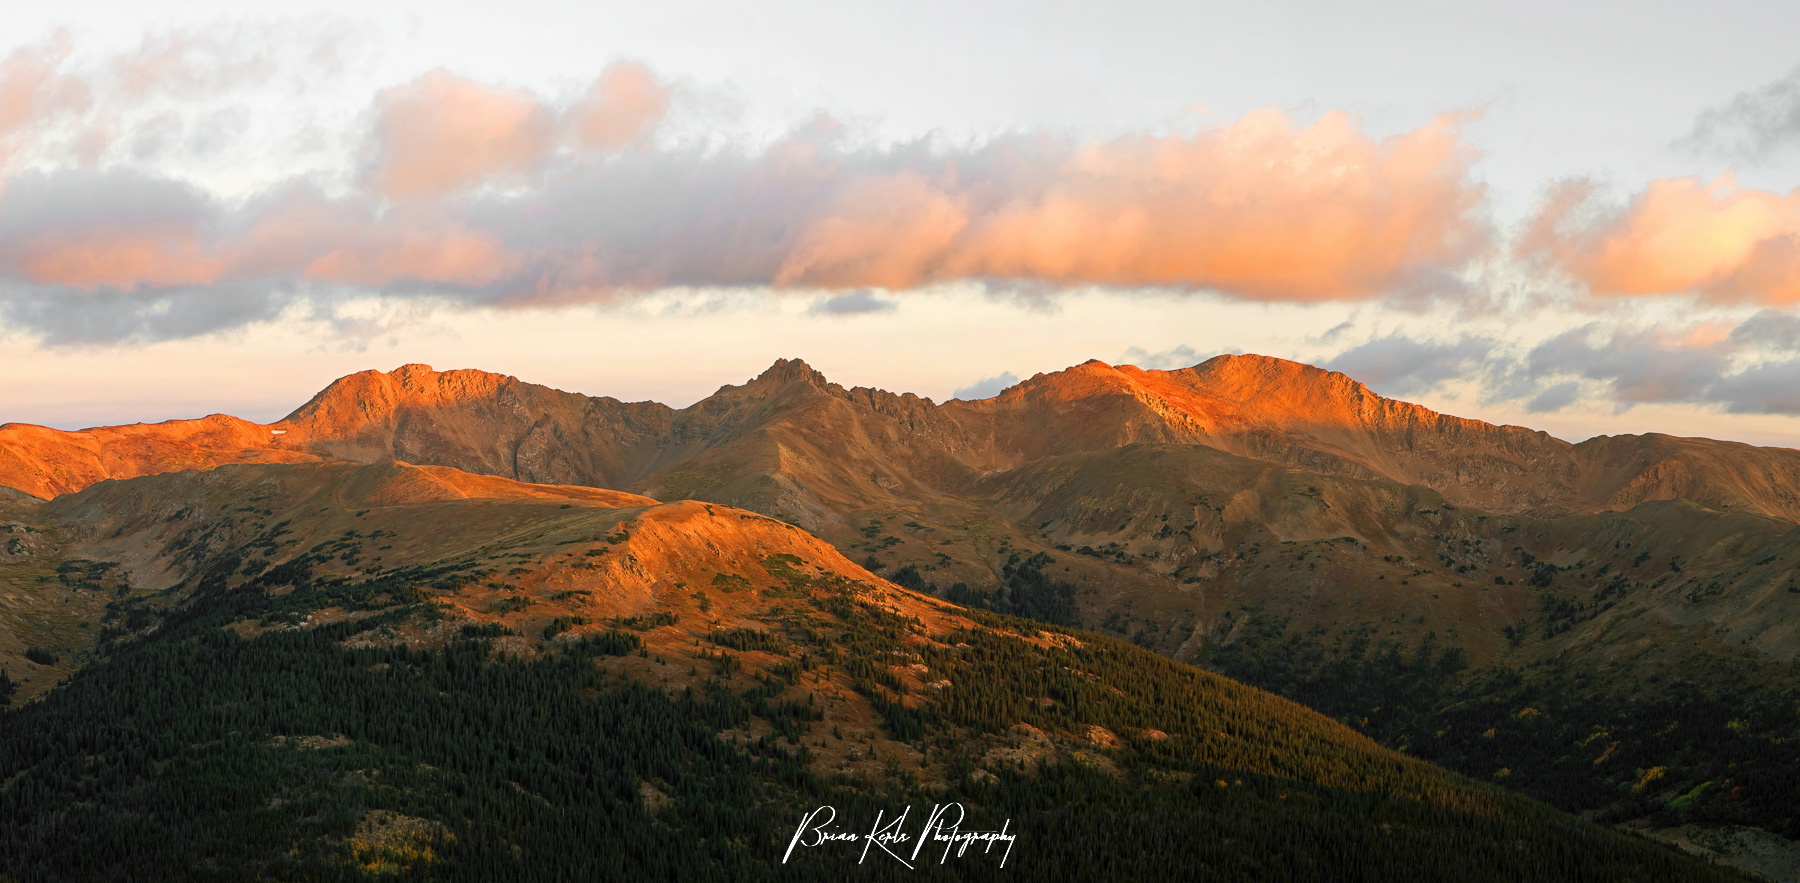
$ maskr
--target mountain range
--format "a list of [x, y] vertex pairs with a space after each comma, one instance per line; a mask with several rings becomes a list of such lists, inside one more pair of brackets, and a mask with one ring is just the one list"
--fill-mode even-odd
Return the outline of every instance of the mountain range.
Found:
[[[1800, 678], [1800, 451], [1659, 435], [1599, 437], [1574, 445], [1533, 430], [1458, 418], [1380, 396], [1343, 374], [1261, 356], [1224, 356], [1175, 372], [1091, 362], [1027, 380], [987, 400], [946, 402], [835, 383], [789, 359], [683, 409], [564, 392], [492, 373], [413, 366], [348, 375], [272, 425], [224, 416], [68, 432], [17, 424], [0, 425], [0, 576], [6, 591], [0, 657], [40, 732], [139, 658], [186, 672], [170, 647], [223, 630], [257, 648], [337, 630], [331, 646], [393, 668], [410, 652], [481, 652], [538, 665], [586, 652], [605, 674], [576, 688], [615, 695], [614, 679], [752, 707], [742, 720], [711, 705], [695, 713], [755, 752], [782, 744], [817, 781], [953, 783], [982, 788], [991, 807], [1050, 775], [1079, 775], [1098, 794], [1126, 782], [1234, 782], [1239, 772], [1317, 789], [1326, 804], [1369, 790], [1431, 806], [1499, 800], [1491, 818], [1540, 818], [1523, 795], [1779, 877], [1800, 834], [1789, 795], [1800, 789], [1795, 710]], [[370, 810], [312, 839], [333, 855], [414, 868], [390, 840], [460, 856], [478, 830], [394, 803], [405, 837]], [[1052, 661], [1122, 695], [1168, 688], [1191, 698], [1150, 718], [1027, 674]], [[1624, 857], [1609, 866], [1556, 865], [1535, 847], [1509, 877], [1648, 869], [1665, 858], [1609, 844]], [[92, 872], [42, 835], [13, 842], [36, 871]], [[42, 746], [6, 749], [6, 781], [52, 780]], [[1322, 774], [1300, 758], [1337, 753], [1394, 773]], [[1247, 875], [1244, 855], [1230, 851], [1158, 858], [1148, 867], [1193, 869], [1200, 854]], [[1214, 746], [1191, 732], [1209, 714], [1244, 722]], [[632, 782], [640, 808], [667, 805], [671, 779]], [[42, 820], [87, 804], [73, 798], [13, 804]], [[1601, 830], [1534, 821], [1534, 845]], [[339, 739], [334, 733], [269, 733], [256, 752], [293, 753], [267, 739]], [[1303, 831], [1274, 801], [1271, 830]], [[1365, 855], [1336, 828], [1321, 841]]]
[[[517, 480], [613, 487], [684, 487], [719, 496], [780, 495], [791, 519], [814, 528], [858, 505], [934, 491], [959, 493], [984, 476], [1050, 457], [1115, 449], [1133, 443], [1199, 445], [1317, 473], [1430, 487], [1455, 503], [1513, 515], [1619, 511], [1650, 500], [1686, 499], [1712, 509], [1800, 519], [1800, 451], [1663, 435], [1598, 437], [1573, 445], [1537, 431], [1453, 417], [1380, 396], [1343, 374], [1268, 357], [1228, 354], [1176, 372], [1092, 362], [1025, 381], [988, 400], [937, 403], [913, 395], [838, 386], [799, 360], [781, 360], [747, 384], [726, 387], [686, 409], [570, 393], [476, 370], [437, 372], [422, 364], [356, 374], [335, 382], [281, 421], [263, 426], [227, 416], [68, 432], [10, 423], [0, 429], [0, 483], [42, 497], [78, 490], [98, 480], [238, 462], [289, 462], [311, 456], [362, 461], [384, 458], [433, 463]], [[730, 487], [754, 460], [770, 486]]]

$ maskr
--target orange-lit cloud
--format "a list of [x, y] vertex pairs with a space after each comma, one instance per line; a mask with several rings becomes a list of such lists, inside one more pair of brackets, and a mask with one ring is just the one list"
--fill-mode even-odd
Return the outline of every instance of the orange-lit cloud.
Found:
[[1359, 130], [1345, 114], [1331, 113], [1305, 128], [1278, 111], [1264, 109], [1227, 126], [1191, 136], [1135, 137], [1090, 144], [1068, 153], [1027, 153], [999, 157], [999, 172], [975, 177], [949, 163], [931, 180], [910, 171], [857, 181], [809, 225], [776, 279], [779, 283], [903, 287], [945, 279], [976, 277], [1044, 280], [1055, 283], [1216, 288], [1254, 298], [1305, 300], [1366, 298], [1422, 272], [1455, 268], [1486, 245], [1486, 229], [1477, 214], [1483, 191], [1466, 177], [1475, 152], [1458, 136], [1459, 117], [1442, 117], [1408, 134], [1379, 142]]
[[970, 224], [968, 196], [931, 184], [914, 172], [856, 180], [847, 187], [823, 217], [814, 219], [772, 279], [777, 284], [808, 284], [841, 287], [874, 286], [899, 289], [927, 281]]
[[399, 282], [436, 283], [475, 287], [491, 284], [517, 269], [520, 261], [494, 236], [457, 230], [437, 232], [409, 231], [395, 236], [376, 236], [370, 241], [356, 242], [333, 250], [315, 260], [303, 270], [305, 278], [353, 285], [377, 287]]
[[115, 233], [107, 232], [74, 238], [63, 236], [47, 236], [25, 243], [17, 260], [24, 277], [36, 283], [88, 290], [105, 287], [123, 290], [205, 284], [219, 280], [224, 262], [203, 252], [191, 235], [133, 231]]
[[1520, 244], [1522, 254], [1550, 262], [1601, 295], [1697, 293], [1720, 299], [1786, 304], [1800, 302], [1800, 188], [1785, 195], [1738, 187], [1728, 175], [1708, 184], [1694, 178], [1654, 180], [1626, 209], [1608, 214], [1595, 208], [1594, 188], [1585, 182], [1569, 182], [1552, 192]]
[[91, 99], [87, 85], [79, 78], [63, 74], [59, 70], [70, 51], [70, 41], [66, 34], [59, 33], [45, 43], [17, 49], [0, 62], [0, 162], [8, 155], [8, 142], [22, 130], [46, 117], [65, 110], [80, 111], [86, 109]]
[[[614, 300], [669, 286], [898, 290], [957, 280], [1209, 290], [1246, 299], [1310, 301], [1374, 298], [1455, 272], [1488, 245], [1482, 188], [1468, 174], [1476, 153], [1460, 136], [1461, 116], [1446, 116], [1385, 140], [1369, 135], [1342, 112], [1306, 124], [1273, 109], [1186, 134], [1141, 135], [1086, 141], [1024, 132], [974, 144], [856, 144], [844, 127], [820, 116], [765, 147], [668, 145], [654, 137], [678, 93], [642, 65], [622, 61], [606, 68], [580, 96], [564, 102], [435, 70], [374, 95], [358, 173], [344, 181], [297, 179], [231, 199], [129, 166], [45, 169], [0, 180], [0, 277], [33, 286], [24, 320], [37, 327], [106, 328], [111, 340], [130, 336], [134, 323], [161, 337], [183, 332], [158, 299], [198, 300], [209, 289], [256, 292], [258, 317], [326, 289], [401, 296], [440, 295], [472, 303], [549, 305]], [[150, 42], [108, 67], [121, 90], [174, 98], [208, 92], [226, 69], [261, 70], [256, 53], [227, 53], [224, 42], [172, 37]], [[37, 118], [57, 91], [55, 54], [17, 54], [0, 69], [0, 121]], [[62, 314], [100, 306], [142, 314], [77, 322]], [[232, 315], [208, 308], [193, 327], [215, 330]], [[57, 289], [111, 292], [108, 299], [52, 297]]]
[[0, 63], [0, 136], [9, 133], [19, 128], [37, 116], [43, 103], [47, 84], [52, 79], [55, 63], [54, 58], [44, 58], [46, 53], [34, 47], [17, 50]]
[[486, 86], [438, 69], [404, 85], [383, 91], [377, 96], [376, 157], [369, 179], [375, 188], [392, 198], [406, 198], [446, 193], [497, 177], [515, 177], [533, 168], [553, 146], [553, 115], [531, 93]]
[[377, 95], [369, 184], [392, 200], [438, 196], [492, 182], [517, 184], [556, 149], [560, 130], [585, 151], [610, 151], [637, 143], [655, 129], [670, 104], [671, 89], [642, 64], [617, 61], [605, 69], [581, 98], [561, 111], [533, 93], [481, 84], [440, 69]]
[[367, 204], [329, 200], [315, 191], [295, 190], [276, 199], [263, 209], [245, 233], [221, 247], [231, 278], [318, 281], [365, 288], [391, 286], [443, 285], [472, 288], [489, 285], [517, 271], [523, 262], [495, 234], [459, 227], [436, 208], [424, 207], [375, 214]]
[[608, 150], [632, 144], [649, 133], [666, 112], [671, 98], [671, 89], [647, 68], [634, 62], [622, 61], [611, 64], [595, 82], [581, 101], [568, 110], [568, 119], [581, 143], [589, 149]]

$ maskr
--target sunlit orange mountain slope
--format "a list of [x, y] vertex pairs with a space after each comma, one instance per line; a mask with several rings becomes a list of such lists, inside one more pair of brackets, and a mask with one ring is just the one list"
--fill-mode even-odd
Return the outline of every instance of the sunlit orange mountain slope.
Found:
[[574, 394], [476, 370], [437, 372], [419, 364], [343, 377], [279, 423], [262, 426], [227, 417], [67, 432], [14, 424], [0, 427], [0, 483], [46, 498], [101, 480], [233, 462], [402, 459], [523, 480], [649, 490], [737, 503], [816, 526], [863, 504], [962, 490], [984, 475], [1055, 455], [1105, 450], [1136, 442], [1201, 444], [1318, 473], [1425, 485], [1457, 503], [1507, 513], [1617, 512], [1647, 500], [1683, 498], [1709, 508], [1800, 520], [1800, 451], [1659, 435], [1600, 437], [1573, 445], [1529, 429], [1457, 418], [1377, 395], [1347, 376], [1292, 362], [1257, 356], [1222, 356], [1185, 370], [1159, 371], [1091, 362], [1026, 381], [989, 400], [937, 404], [917, 396], [835, 385], [801, 362], [783, 360], [747, 384], [726, 387], [687, 409]]

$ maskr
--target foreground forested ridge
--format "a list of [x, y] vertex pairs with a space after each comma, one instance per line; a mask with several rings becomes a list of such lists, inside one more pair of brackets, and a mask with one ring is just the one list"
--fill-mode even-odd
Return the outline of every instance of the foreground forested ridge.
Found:
[[[57, 689], [0, 717], [0, 871], [22, 879], [477, 878], [571, 879], [643, 874], [664, 878], [843, 877], [858, 853], [821, 847], [780, 859], [804, 811], [827, 804], [862, 828], [880, 812], [960, 800], [975, 827], [1017, 834], [1008, 865], [974, 854], [914, 871], [870, 859], [859, 874], [1078, 879], [1208, 875], [1219, 879], [1738, 879], [1735, 875], [1393, 752], [1304, 707], [1106, 637], [946, 606], [885, 584], [782, 525], [718, 506], [606, 507], [589, 501], [396, 499], [394, 478], [315, 467], [246, 467], [190, 482], [188, 499], [132, 511], [114, 498], [58, 501], [55, 528], [93, 544], [162, 541], [189, 576], [160, 590], [111, 591], [104, 656]], [[662, 569], [647, 595], [605, 591], [633, 570]], [[696, 535], [721, 545], [701, 555], [669, 545]], [[461, 531], [488, 539], [444, 555]], [[754, 542], [741, 556], [723, 545], [733, 537]]]

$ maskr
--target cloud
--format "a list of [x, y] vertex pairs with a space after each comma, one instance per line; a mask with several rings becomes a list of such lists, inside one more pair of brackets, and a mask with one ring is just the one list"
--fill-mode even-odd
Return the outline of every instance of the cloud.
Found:
[[1714, 406], [1732, 413], [1800, 414], [1800, 314], [1766, 309], [1740, 322], [1708, 321], [1673, 327], [1608, 326], [1597, 322], [1558, 333], [1517, 356], [1496, 340], [1476, 336], [1445, 342], [1394, 334], [1361, 344], [1319, 363], [1365, 383], [1383, 395], [1406, 396], [1458, 378], [1478, 383], [1485, 401], [1523, 401], [1526, 413], [1557, 412], [1585, 398], [1611, 402], [1620, 413], [1638, 405], [1679, 404]]
[[634, 62], [620, 61], [610, 65], [596, 80], [584, 98], [568, 111], [568, 118], [582, 144], [591, 149], [612, 150], [638, 142], [650, 133], [668, 110], [673, 90], [647, 68]]
[[[852, 146], [843, 128], [822, 117], [763, 148], [657, 146], [645, 140], [667, 107], [670, 90], [640, 65], [608, 67], [582, 99], [564, 109], [527, 91], [487, 86], [439, 69], [377, 95], [362, 190], [336, 196], [304, 236], [293, 235], [294, 220], [265, 210], [276, 194], [310, 186], [290, 181], [241, 201], [202, 194], [209, 228], [138, 230], [122, 238], [116, 219], [94, 213], [89, 229], [10, 263], [15, 277], [45, 285], [141, 291], [246, 279], [249, 266], [278, 289], [311, 280], [356, 285], [390, 295], [416, 291], [487, 303], [607, 301], [666, 286], [897, 289], [968, 279], [1031, 287], [1150, 285], [1219, 290], [1247, 299], [1300, 300], [1372, 297], [1411, 278], [1452, 268], [1485, 243], [1478, 188], [1465, 178], [1471, 154], [1449, 117], [1387, 140], [1372, 139], [1338, 113], [1304, 126], [1273, 110], [1190, 135], [1138, 136], [1088, 143], [1029, 133], [951, 149], [929, 142]], [[133, 257], [101, 268], [96, 254], [117, 248]], [[294, 246], [278, 261], [271, 238]]]
[[1368, 137], [1342, 113], [1330, 113], [1305, 128], [1278, 111], [1264, 110], [1191, 136], [1135, 136], [1078, 145], [1041, 137], [1001, 141], [970, 157], [847, 179], [812, 219], [776, 277], [778, 282], [903, 287], [956, 278], [1038, 279], [1060, 283], [1215, 289], [1245, 297], [1274, 300], [1334, 300], [1368, 297], [1429, 271], [1458, 266], [1486, 245], [1486, 229], [1475, 215], [1482, 191], [1466, 177], [1475, 152], [1459, 138], [1459, 117], [1442, 117], [1410, 133], [1380, 142]]
[[306, 267], [302, 274], [309, 279], [371, 288], [406, 282], [474, 287], [490, 284], [512, 271], [520, 260], [492, 235], [455, 229], [435, 230], [377, 231], [367, 239], [346, 243], [320, 256]]
[[1565, 182], [1554, 189], [1519, 242], [1520, 255], [1553, 266], [1600, 295], [1638, 295], [1696, 292], [1718, 300], [1788, 304], [1800, 302], [1800, 188], [1785, 195], [1740, 187], [1727, 175], [1708, 185], [1695, 178], [1653, 180], [1629, 205], [1619, 207], [1603, 205], [1591, 182]]
[[1021, 378], [1008, 370], [996, 376], [980, 379], [967, 386], [956, 389], [951, 398], [969, 401], [991, 398], [1008, 388], [1019, 383]]
[[[268, 21], [239, 20], [145, 35], [136, 46], [120, 52], [83, 51], [66, 31], [14, 50], [0, 62], [0, 172], [124, 166], [226, 180], [245, 181], [244, 170], [219, 162], [220, 157], [258, 156], [272, 148], [267, 140], [246, 151], [244, 141], [257, 110], [268, 125], [303, 128], [333, 103], [327, 100], [304, 102], [279, 115], [266, 111], [286, 94], [319, 95], [356, 59], [374, 63], [370, 31], [342, 20], [314, 16]], [[274, 149], [291, 151], [301, 139], [287, 137]]]
[[[1717, 405], [1732, 413], [1800, 414], [1800, 360], [1790, 356], [1800, 318], [1766, 311], [1730, 329], [1705, 323], [1680, 332], [1618, 330], [1604, 336], [1595, 325], [1566, 332], [1532, 349], [1525, 362], [1531, 377], [1576, 376], [1605, 383], [1612, 398], [1623, 408], [1648, 403], [1703, 403]], [[1574, 399], [1571, 382], [1548, 389], [1526, 407], [1530, 411], [1556, 410]], [[1745, 365], [1742, 358], [1770, 348], [1789, 357]]]
[[1355, 322], [1351, 320], [1346, 320], [1329, 329], [1317, 338], [1317, 342], [1323, 344], [1331, 344], [1355, 328]]
[[1706, 110], [1696, 117], [1692, 131], [1677, 143], [1694, 149], [1754, 162], [1767, 161], [1782, 150], [1800, 145], [1800, 67], [1783, 78], [1737, 95], [1725, 106]]
[[1453, 266], [1486, 235], [1472, 214], [1479, 191], [1459, 177], [1466, 153], [1443, 121], [1379, 144], [1332, 117], [1301, 130], [1271, 111], [1190, 137], [1133, 138], [1088, 144], [1025, 134], [951, 150], [926, 142], [856, 148], [830, 120], [815, 120], [758, 152], [676, 149], [631, 153], [573, 167], [541, 190], [486, 201], [475, 210], [510, 231], [509, 241], [545, 247], [539, 282], [576, 297], [622, 288], [701, 285], [903, 289], [966, 278], [1009, 284], [1211, 287], [1248, 298], [1293, 299], [1372, 297], [1386, 284]]
[[489, 183], [520, 184], [554, 153], [565, 130], [583, 151], [610, 151], [643, 142], [668, 110], [673, 90], [642, 64], [620, 61], [608, 66], [581, 98], [564, 109], [529, 91], [485, 85], [440, 69], [376, 95], [376, 122], [369, 179], [374, 187], [392, 199], [437, 196]]
[[1530, 374], [1539, 377], [1571, 374], [1607, 383], [1613, 398], [1623, 405], [1654, 403], [1704, 401], [1707, 392], [1726, 370], [1729, 355], [1718, 346], [1693, 344], [1659, 331], [1615, 331], [1604, 337], [1596, 326], [1590, 325], [1560, 334], [1532, 349], [1525, 360]]
[[892, 312], [898, 309], [898, 303], [880, 297], [871, 291], [863, 290], [816, 300], [808, 310], [808, 314], [818, 316], [842, 316]]
[[74, 236], [98, 230], [161, 228], [197, 229], [218, 213], [217, 201], [208, 193], [192, 185], [121, 169], [104, 171], [68, 170], [48, 173], [28, 172], [12, 176], [0, 205], [0, 242], [11, 243], [46, 234]]
[[1534, 414], [1545, 413], [1558, 411], [1573, 403], [1578, 397], [1580, 392], [1580, 383], [1573, 381], [1566, 381], [1547, 388], [1526, 404], [1526, 412]]
[[1759, 346], [1782, 350], [1800, 350], [1800, 315], [1765, 308], [1733, 329], [1729, 336], [1734, 347], [1750, 347]]
[[188, 186], [118, 172], [98, 173], [78, 172], [55, 176], [25, 175], [12, 179], [0, 207], [0, 266], [10, 275], [36, 285], [91, 291], [102, 287], [128, 291], [207, 284], [219, 279], [223, 264], [204, 250], [202, 239], [210, 217], [208, 197]]
[[378, 94], [374, 160], [368, 176], [372, 186], [393, 199], [438, 195], [495, 179], [516, 178], [531, 170], [551, 150], [554, 123], [550, 111], [528, 92], [486, 86], [440, 69]]
[[62, 71], [70, 50], [70, 40], [67, 34], [59, 32], [44, 43], [17, 48], [0, 63], [0, 169], [4, 168], [5, 162], [21, 133], [42, 122], [63, 113], [85, 111], [91, 102], [91, 96], [85, 82]]
[[64, 286], [89, 291], [102, 287], [126, 291], [147, 287], [164, 288], [209, 284], [219, 279], [223, 264], [203, 253], [192, 238], [175, 231], [147, 231], [143, 232], [113, 232], [68, 239], [47, 236], [38, 238], [23, 249], [16, 260], [24, 276], [35, 283]]
[[232, 282], [169, 288], [159, 293], [151, 309], [135, 294], [105, 288], [78, 294], [63, 290], [20, 285], [0, 280], [0, 325], [30, 328], [51, 344], [112, 344], [181, 338], [238, 329], [253, 323], [274, 320], [294, 303], [288, 295], [259, 285]]
[[[224, 97], [244, 83], [269, 85], [315, 62], [331, 29], [287, 46], [261, 32], [187, 31], [148, 37], [132, 50], [74, 71], [66, 35], [0, 61], [0, 161], [19, 144], [33, 145], [35, 166], [0, 176], [0, 310], [12, 331], [62, 340], [84, 328], [185, 334], [172, 303], [210, 285], [291, 303], [325, 287], [390, 298], [425, 297], [470, 304], [531, 305], [618, 301], [666, 287], [830, 291], [814, 311], [833, 316], [889, 308], [868, 289], [896, 291], [966, 280], [1040, 307], [1069, 287], [1150, 287], [1273, 302], [1380, 298], [1453, 273], [1490, 243], [1481, 187], [1468, 174], [1476, 153], [1459, 134], [1465, 116], [1443, 116], [1405, 133], [1378, 139], [1337, 111], [1305, 123], [1275, 109], [1188, 131], [1086, 140], [1049, 132], [1020, 132], [956, 145], [933, 139], [883, 144], [858, 142], [846, 127], [823, 115], [766, 144], [657, 137], [681, 93], [637, 62], [611, 63], [579, 95], [556, 97], [434, 70], [374, 94], [361, 136], [338, 141], [352, 148], [351, 171], [317, 172], [218, 193], [165, 170], [184, 162], [216, 165], [260, 110]], [[102, 308], [160, 314], [156, 322], [52, 316]], [[65, 115], [52, 138], [42, 121]]]
[[1390, 335], [1352, 347], [1326, 362], [1321, 367], [1341, 372], [1364, 383], [1384, 395], [1405, 396], [1429, 390], [1449, 380], [1468, 375], [1484, 365], [1495, 347], [1495, 342], [1484, 338], [1466, 337], [1454, 342], [1419, 341], [1402, 335]]
[[181, 97], [208, 96], [265, 81], [274, 76], [278, 66], [273, 56], [256, 44], [261, 41], [244, 39], [245, 34], [214, 31], [186, 30], [145, 36], [136, 51], [112, 58], [111, 72], [124, 95], [137, 100], [159, 93]]
[[1196, 365], [1208, 358], [1189, 345], [1178, 345], [1170, 349], [1153, 353], [1140, 346], [1134, 346], [1127, 349], [1124, 355], [1124, 361], [1129, 364], [1148, 369], [1172, 370]]
[[[464, 228], [425, 208], [384, 210], [372, 199], [332, 199], [315, 188], [297, 186], [239, 205], [224, 205], [202, 189], [121, 169], [100, 172], [74, 170], [16, 176], [0, 204], [0, 325], [32, 331], [53, 342], [107, 341], [154, 335], [151, 339], [177, 338], [223, 330], [219, 322], [233, 316], [257, 322], [324, 291], [365, 292], [378, 289], [401, 295], [469, 300], [516, 270], [521, 259], [488, 232]], [[255, 291], [255, 302], [240, 311], [218, 302], [244, 296]]]
[[1726, 411], [1733, 413], [1758, 413], [1792, 415], [1800, 415], [1800, 359], [1752, 367], [1739, 374], [1721, 379], [1712, 390], [1712, 399], [1724, 405]]

